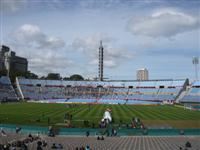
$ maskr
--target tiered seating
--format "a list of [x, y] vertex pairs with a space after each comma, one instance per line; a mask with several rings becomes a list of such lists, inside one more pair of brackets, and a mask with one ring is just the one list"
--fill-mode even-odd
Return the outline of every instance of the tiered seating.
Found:
[[[120, 137], [105, 137], [104, 140], [97, 140], [97, 137], [69, 137], [71, 136], [63, 137], [65, 136], [57, 137], [53, 137], [55, 138], [44, 136], [40, 136], [40, 138], [35, 141], [29, 142], [26, 143], [28, 150], [35, 150], [37, 149], [38, 141], [45, 141], [46, 145], [44, 146], [42, 143], [42, 149], [44, 150], [48, 150], [52, 149], [52, 147], [53, 143], [60, 144], [62, 145], [64, 150], [74, 150], [78, 148], [83, 147], [89, 146], [91, 150], [145, 150], [179, 150], [181, 146], [183, 150], [187, 149], [190, 150], [199, 150], [200, 148], [200, 144], [199, 146], [200, 139], [199, 137], [191, 136], [142, 136]], [[11, 143], [16, 140], [21, 140], [25, 138], [30, 139], [26, 137], [29, 135], [13, 134], [12, 135], [12, 136], [8, 134], [7, 136], [1, 136], [0, 134], [0, 144]], [[191, 146], [190, 148], [186, 148], [186, 143], [189, 142]], [[17, 149], [21, 149], [18, 146]], [[13, 148], [15, 147], [13, 144]]]
[[9, 78], [4, 76], [3, 75], [0, 79], [0, 101], [4, 101], [17, 100], [17, 97], [14, 90], [12, 86]]
[[161, 88], [160, 90], [159, 88], [157, 99], [160, 100], [174, 100], [177, 95], [181, 89], [179, 88]]
[[190, 89], [186, 91], [186, 93], [184, 97], [179, 101], [182, 102], [195, 102], [199, 103], [200, 101], [200, 81], [197, 81], [193, 82]]
[[106, 81], [102, 82], [92, 81], [64, 81], [58, 80], [60, 81], [42, 80], [35, 80], [25, 79], [19, 78], [18, 80], [20, 88], [22, 92], [22, 98], [34, 100], [62, 99], [66, 99], [65, 103], [66, 102], [94, 103], [95, 102], [100, 103], [123, 104], [125, 103], [130, 104], [134, 104], [138, 102], [132, 102], [136, 100], [138, 101], [161, 102], [167, 100], [173, 101], [183, 87], [185, 80], [181, 80], [151, 81], [130, 81], [132, 82], [124, 81]]

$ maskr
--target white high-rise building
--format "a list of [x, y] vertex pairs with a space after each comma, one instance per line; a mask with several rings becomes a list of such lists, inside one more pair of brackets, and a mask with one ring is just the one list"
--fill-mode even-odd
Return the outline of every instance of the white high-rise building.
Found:
[[137, 80], [148, 80], [149, 78], [149, 74], [147, 69], [145, 68], [141, 68], [143, 69], [138, 69], [137, 72]]

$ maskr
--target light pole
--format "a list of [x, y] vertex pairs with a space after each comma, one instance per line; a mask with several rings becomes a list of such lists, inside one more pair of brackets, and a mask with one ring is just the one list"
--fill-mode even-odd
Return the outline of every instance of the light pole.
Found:
[[198, 79], [198, 70], [199, 58], [197, 57], [193, 57], [193, 58], [192, 62], [195, 68], [195, 75], [197, 81]]

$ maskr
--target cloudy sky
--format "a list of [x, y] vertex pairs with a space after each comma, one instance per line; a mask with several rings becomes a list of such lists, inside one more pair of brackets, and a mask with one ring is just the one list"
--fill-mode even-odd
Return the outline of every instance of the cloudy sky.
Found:
[[98, 70], [98, 51], [99, 41], [102, 40], [105, 52], [104, 54], [105, 58], [104, 65], [105, 67], [104, 76], [113, 79], [136, 79], [136, 70], [140, 68], [148, 68], [151, 79], [168, 79], [187, 78], [194, 79], [195, 76], [192, 61], [193, 56], [200, 57], [200, 0], [132, 0], [94, 0], [0, 0], [1, 24], [1, 43], [10, 46], [12, 50], [17, 52], [17, 55], [28, 58], [29, 64], [29, 70], [40, 75], [45, 75], [50, 72], [57, 72], [64, 76], [68, 76], [76, 73], [81, 74], [85, 77], [93, 77], [97, 76]]

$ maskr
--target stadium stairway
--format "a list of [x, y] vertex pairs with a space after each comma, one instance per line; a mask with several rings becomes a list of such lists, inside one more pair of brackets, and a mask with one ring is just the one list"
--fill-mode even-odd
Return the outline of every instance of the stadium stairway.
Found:
[[187, 89], [186, 91], [182, 91], [180, 95], [179, 95], [175, 101], [177, 103], [179, 103], [181, 99], [185, 96], [188, 91]]

